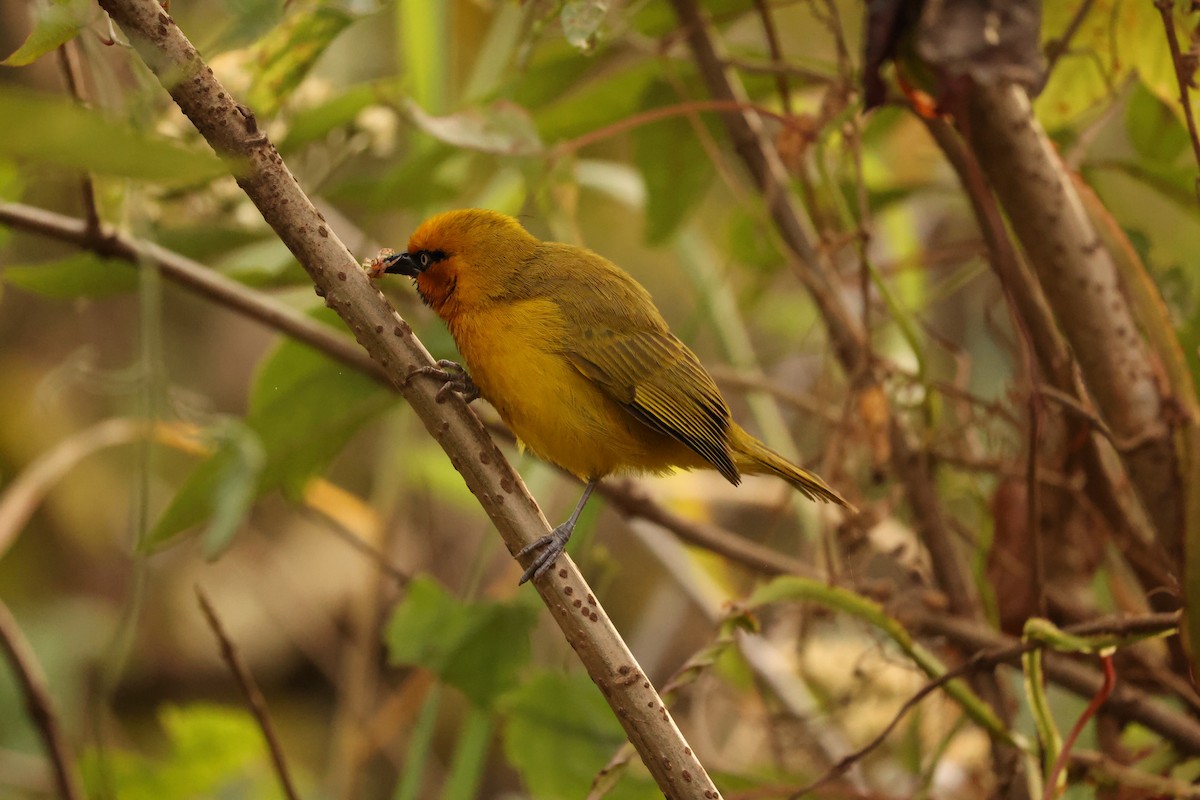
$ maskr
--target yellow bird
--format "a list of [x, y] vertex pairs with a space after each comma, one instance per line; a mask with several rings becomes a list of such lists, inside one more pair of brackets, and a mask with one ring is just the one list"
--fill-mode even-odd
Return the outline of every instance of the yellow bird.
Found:
[[413, 277], [420, 296], [447, 324], [467, 367], [440, 361], [442, 369], [426, 368], [469, 401], [481, 396], [492, 404], [517, 438], [534, 453], [579, 477], [587, 486], [568, 520], [518, 554], [537, 553], [520, 582], [544, 575], [562, 552], [598, 480], [615, 473], [640, 472], [662, 473], [675, 468], [716, 470], [735, 485], [743, 474], [776, 474], [810, 498], [851, 506], [816, 475], [784, 459], [735, 423], [717, 385], [691, 350], [670, 331], [647, 291], [626, 272], [593, 251], [566, 244], [540, 241], [509, 216], [494, 211], [467, 209], [442, 213], [423, 222], [410, 237], [407, 252], [381, 257], [371, 264], [373, 274], [396, 273]]

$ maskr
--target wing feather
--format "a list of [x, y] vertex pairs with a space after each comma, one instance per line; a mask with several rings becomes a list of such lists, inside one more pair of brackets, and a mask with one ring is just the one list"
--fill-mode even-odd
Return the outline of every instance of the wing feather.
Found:
[[667, 329], [624, 332], [592, 329], [566, 356], [576, 368], [647, 426], [684, 444], [710, 463], [726, 478], [736, 484], [741, 480], [729, 448], [730, 412], [713, 380], [692, 352]]

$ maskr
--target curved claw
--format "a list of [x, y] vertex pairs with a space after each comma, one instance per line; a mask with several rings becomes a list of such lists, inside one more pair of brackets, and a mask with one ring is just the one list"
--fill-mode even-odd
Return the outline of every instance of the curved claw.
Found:
[[469, 403], [480, 397], [480, 391], [463, 366], [453, 361], [445, 359], [441, 359], [436, 362], [436, 366], [425, 366], [414, 368], [408, 375], [405, 382], [410, 381], [418, 375], [430, 375], [444, 384], [438, 389], [436, 396], [437, 403], [444, 402], [449, 392], [453, 391], [459, 393], [465, 402]]
[[565, 522], [555, 528], [548, 534], [523, 547], [516, 555], [517, 559], [536, 551], [541, 550], [525, 571], [519, 581], [519, 585], [542, 576], [549, 571], [559, 556], [563, 553], [581, 513], [599, 479], [591, 479], [585, 486], [584, 490], [573, 512]]
[[565, 551], [565, 547], [570, 538], [573, 526], [569, 527], [565, 523], [556, 528], [549, 534], [541, 537], [522, 548], [516, 555], [518, 559], [536, 551], [540, 551], [522, 575], [519, 581], [519, 585], [541, 577], [550, 570], [557, 558]]

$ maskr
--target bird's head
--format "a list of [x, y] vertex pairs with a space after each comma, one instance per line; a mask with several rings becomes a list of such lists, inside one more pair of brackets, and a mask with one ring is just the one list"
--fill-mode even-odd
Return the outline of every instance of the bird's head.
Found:
[[387, 257], [384, 272], [412, 276], [422, 299], [441, 316], [448, 319], [475, 305], [503, 295], [523, 263], [539, 245], [538, 240], [526, 231], [516, 219], [502, 213], [479, 209], [461, 209], [442, 213], [425, 220], [411, 235], [406, 252]]

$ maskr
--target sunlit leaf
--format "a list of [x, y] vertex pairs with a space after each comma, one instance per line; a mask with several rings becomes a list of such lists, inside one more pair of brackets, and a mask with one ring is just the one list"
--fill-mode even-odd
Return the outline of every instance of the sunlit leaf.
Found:
[[[1115, 96], [1116, 89], [1130, 65], [1114, 59], [1115, 49], [1112, 39], [1111, 17], [1114, 4], [1121, 0], [1096, 0], [1071, 39], [1070, 49], [1059, 58], [1035, 104], [1038, 117], [1048, 129], [1054, 130], [1066, 124], [1103, 100]], [[1046, 4], [1043, 10], [1043, 38], [1060, 37], [1072, 23], [1079, 3], [1059, 1]]]
[[5, 267], [0, 275], [5, 283], [24, 290], [57, 299], [69, 299], [81, 297], [98, 297], [129, 292], [136, 288], [138, 278], [135, 270], [126, 262], [104, 258], [89, 252], [79, 252], [55, 261], [34, 265], [17, 265]]
[[495, 89], [504, 79], [514, 55], [527, 34], [525, 20], [527, 9], [518, 3], [504, 3], [496, 5], [483, 45], [479, 48], [472, 65], [470, 76], [465, 85], [463, 96], [466, 101], [477, 101], [491, 96]]
[[[1183, 123], [1183, 111], [1179, 101], [1179, 85], [1163, 22], [1155, 2], [1140, 3], [1135, 0], [1125, 0], [1120, 6], [1112, 27], [1119, 57], [1132, 68], [1144, 86], [1162, 102]], [[1187, 10], [1195, 4], [1174, 2], [1171, 16], [1184, 56], [1188, 54], [1189, 43], [1200, 22], [1200, 10]], [[1194, 109], [1200, 101], [1200, 92], [1195, 88], [1194, 83], [1188, 92]]]
[[[1104, 101], [1114, 98], [1127, 76], [1134, 72], [1150, 91], [1177, 114], [1183, 113], [1178, 106], [1178, 85], [1161, 18], [1155, 3], [1132, 0], [1094, 0], [1071, 40], [1069, 50], [1061, 56], [1035, 105], [1039, 118], [1048, 129], [1054, 130], [1071, 122], [1082, 113]], [[1056, 0], [1044, 4], [1043, 37], [1057, 38], [1070, 26], [1080, 6], [1078, 1]], [[1195, 27], [1200, 14], [1184, 12], [1184, 4], [1176, 3], [1172, 17], [1183, 42]]]
[[452, 597], [431, 578], [421, 577], [411, 583], [404, 601], [397, 606], [388, 625], [385, 637], [392, 663], [422, 666], [459, 689], [478, 706], [487, 707], [503, 692], [515, 685], [518, 672], [530, 659], [529, 636], [537, 618], [537, 610], [523, 601], [465, 603]]
[[409, 94], [419, 106], [436, 115], [451, 107], [453, 100], [448, 91], [448, 63], [452, 49], [446, 46], [449, 36], [451, 4], [424, 0], [399, 0], [396, 4], [398, 49], [401, 60], [400, 73], [407, 77]]
[[257, 43], [252, 57], [257, 69], [247, 96], [249, 105], [265, 117], [273, 116], [291, 95], [329, 45], [355, 19], [349, 13], [333, 6], [319, 6], [313, 9], [294, 12]]
[[29, 35], [19, 48], [0, 63], [7, 66], [25, 66], [72, 39], [98, 14], [98, 7], [89, 0], [50, 0], [50, 2], [30, 4], [34, 15], [34, 25]]
[[200, 182], [226, 174], [228, 169], [214, 154], [190, 149], [160, 137], [154, 136], [114, 121], [63, 98], [34, 94], [13, 89], [0, 88], [0, 118], [9, 121], [0, 127], [0, 156], [22, 158], [66, 168], [175, 184]]

